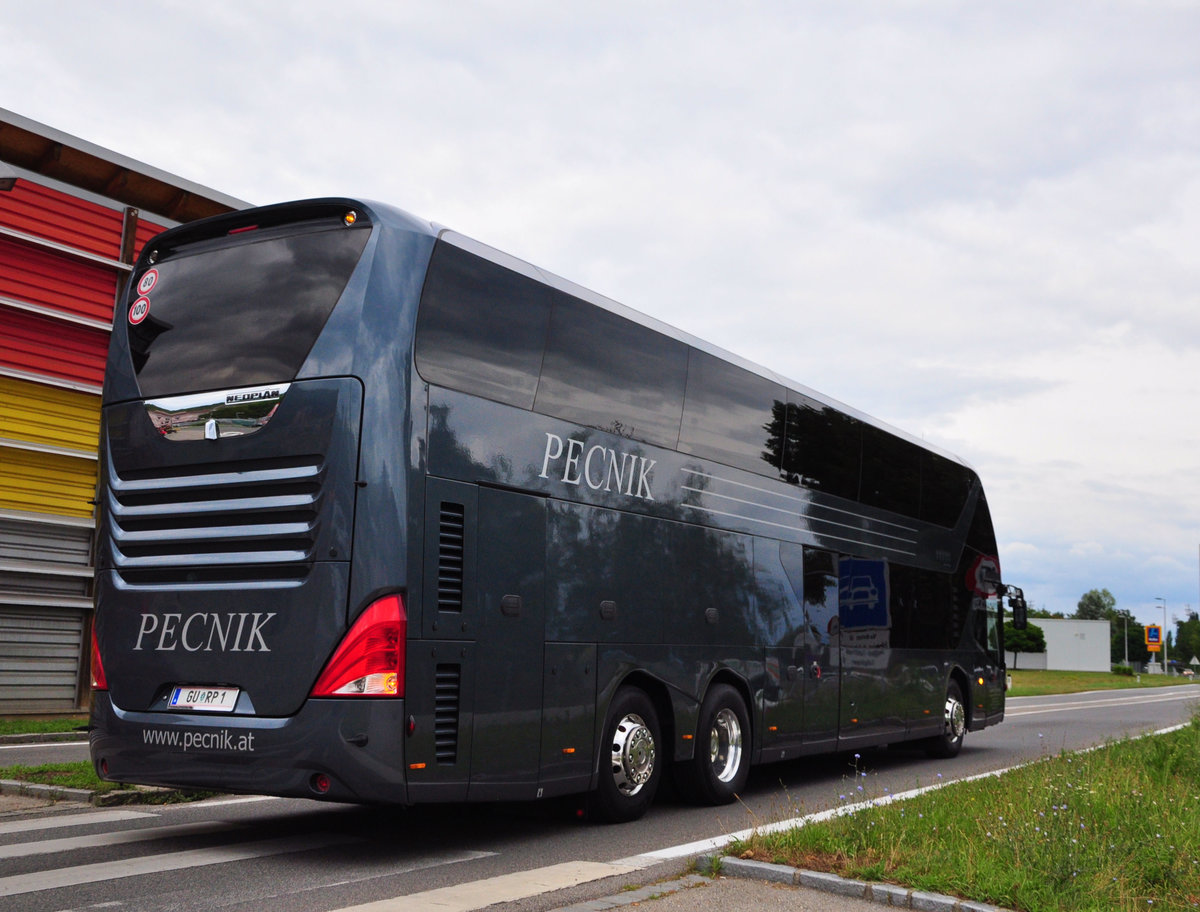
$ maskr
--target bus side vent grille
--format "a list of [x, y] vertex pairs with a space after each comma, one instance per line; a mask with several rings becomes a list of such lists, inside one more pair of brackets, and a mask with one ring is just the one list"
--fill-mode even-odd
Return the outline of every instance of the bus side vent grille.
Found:
[[435, 711], [434, 718], [435, 754], [437, 763], [452, 765], [457, 761], [459, 706], [461, 675], [461, 664], [437, 664], [435, 670]]
[[440, 507], [437, 598], [439, 611], [450, 612], [461, 612], [463, 607], [465, 511], [462, 503], [442, 502]]

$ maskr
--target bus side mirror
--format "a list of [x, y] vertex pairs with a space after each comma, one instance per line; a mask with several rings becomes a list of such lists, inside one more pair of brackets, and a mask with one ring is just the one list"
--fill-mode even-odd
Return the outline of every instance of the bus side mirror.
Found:
[[1013, 625], [1015, 629], [1026, 629], [1028, 622], [1028, 608], [1021, 589], [1017, 587], [1010, 587], [1008, 589], [1008, 598], [1009, 604], [1013, 617]]

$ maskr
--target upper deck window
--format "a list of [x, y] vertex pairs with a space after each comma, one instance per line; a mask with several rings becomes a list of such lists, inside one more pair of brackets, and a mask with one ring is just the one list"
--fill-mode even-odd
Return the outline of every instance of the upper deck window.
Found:
[[862, 471], [860, 498], [862, 503], [910, 516], [918, 516], [921, 497], [921, 449], [908, 441], [871, 426], [863, 426]]
[[780, 468], [783, 432], [776, 426], [776, 416], [782, 418], [786, 394], [782, 386], [706, 353], [692, 349], [689, 358], [687, 385], [679, 450], [761, 474], [772, 474], [769, 467]]
[[801, 394], [789, 390], [786, 420], [784, 471], [789, 479], [818, 491], [853, 500], [858, 499], [862, 460], [862, 422]]
[[523, 408], [532, 408], [544, 351], [550, 307], [547, 291], [539, 282], [446, 243], [437, 244], [432, 257], [417, 320], [415, 354], [418, 371], [429, 382]]
[[[151, 305], [140, 323], [126, 323], [133, 363], [142, 395], [148, 398], [187, 392], [285, 382], [294, 378], [336, 304], [366, 244], [370, 229], [339, 226], [251, 232], [213, 243], [184, 247], [154, 265], [158, 275], [147, 295]], [[148, 270], [133, 278], [143, 281]]]
[[945, 527], [954, 527], [959, 519], [973, 483], [973, 474], [970, 469], [934, 453], [924, 452], [922, 456], [921, 477], [921, 503], [920, 518]]
[[546, 353], [535, 405], [537, 411], [635, 439], [674, 448], [678, 439], [687, 367], [687, 346], [623, 317], [560, 292], [553, 292], [554, 304]]

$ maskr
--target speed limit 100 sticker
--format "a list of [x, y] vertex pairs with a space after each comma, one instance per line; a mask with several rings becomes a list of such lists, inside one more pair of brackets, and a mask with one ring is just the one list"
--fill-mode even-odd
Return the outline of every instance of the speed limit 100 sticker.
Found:
[[145, 319], [149, 312], [150, 306], [150, 299], [143, 295], [136, 300], [131, 307], [128, 316], [129, 323], [135, 325], [140, 323]]
[[151, 268], [140, 279], [137, 287], [139, 295], [147, 295], [153, 289], [157, 282], [159, 275], [157, 269]]

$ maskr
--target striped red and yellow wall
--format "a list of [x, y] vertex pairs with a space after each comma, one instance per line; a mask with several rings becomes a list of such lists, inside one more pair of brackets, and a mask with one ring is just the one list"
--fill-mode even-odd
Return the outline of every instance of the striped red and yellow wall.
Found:
[[101, 389], [114, 305], [130, 271], [130, 256], [165, 225], [140, 218], [136, 209], [21, 176], [10, 190], [0, 192], [0, 712], [55, 712], [77, 708], [85, 697], [81, 658], [91, 605], [92, 551]]

